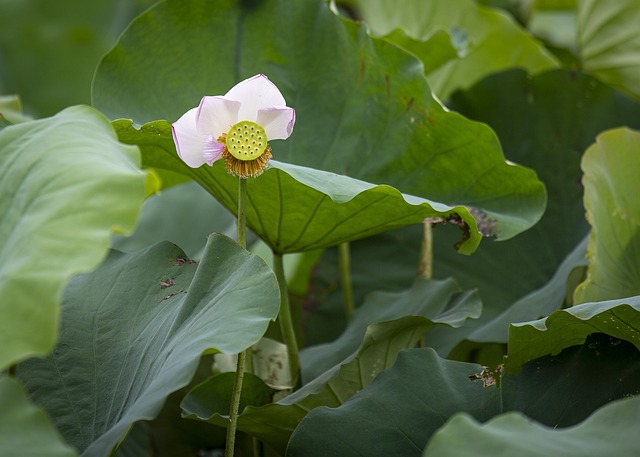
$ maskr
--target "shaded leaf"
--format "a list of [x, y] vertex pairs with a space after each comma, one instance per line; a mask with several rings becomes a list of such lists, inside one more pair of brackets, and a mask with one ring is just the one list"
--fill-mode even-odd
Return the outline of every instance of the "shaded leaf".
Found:
[[51, 118], [23, 123], [3, 129], [0, 134], [0, 212], [3, 216], [0, 222], [0, 316], [0, 369], [31, 356], [46, 354], [53, 346], [57, 334], [59, 306], [64, 286], [72, 275], [95, 268], [106, 254], [112, 231], [128, 232], [133, 229], [140, 207], [148, 192], [155, 191], [157, 184], [151, 175], [139, 169], [139, 153], [137, 148], [119, 144], [110, 125], [101, 114], [89, 107], [78, 106], [67, 109]]
[[458, 411], [467, 411], [480, 421], [487, 420], [499, 412], [499, 392], [496, 388], [485, 389], [480, 383], [470, 382], [469, 377], [483, 369], [479, 365], [450, 361], [441, 358], [430, 348], [403, 351], [399, 354], [395, 365], [378, 376], [375, 381], [348, 402], [336, 408], [323, 407], [314, 409], [303, 420], [292, 436], [286, 456], [344, 456], [357, 455], [378, 456], [401, 455], [405, 456], [420, 455], [430, 436]]
[[496, 457], [510, 457], [516, 455], [523, 457], [546, 457], [550, 455], [560, 455], [568, 457], [599, 457], [605, 455], [624, 457], [632, 457], [640, 453], [640, 442], [638, 438], [637, 425], [640, 420], [640, 396], [614, 402], [603, 407], [577, 426], [565, 429], [550, 428], [538, 424], [520, 413], [508, 413], [497, 417], [483, 424], [466, 414], [455, 415], [434, 436], [425, 450], [424, 457], [477, 457], [479, 449]]
[[518, 411], [543, 424], [554, 427], [563, 427], [572, 426], [587, 418], [591, 413], [607, 403], [620, 398], [640, 394], [640, 351], [629, 342], [600, 333], [589, 334], [582, 345], [565, 348], [560, 353], [537, 358], [525, 364], [520, 372], [514, 375], [507, 372], [501, 378], [501, 396], [503, 411]]
[[586, 254], [588, 236], [569, 254], [559, 267], [555, 274], [547, 284], [517, 301], [502, 313], [483, 326], [475, 330], [469, 335], [469, 339], [480, 342], [494, 342], [507, 343], [509, 324], [537, 319], [546, 316], [563, 307], [567, 297], [572, 291], [567, 288], [568, 279], [573, 270], [587, 265]]
[[585, 152], [582, 163], [584, 173], [583, 184], [585, 188], [584, 203], [592, 229], [588, 247], [589, 267], [585, 282], [578, 287], [574, 296], [576, 302], [598, 301], [640, 295], [640, 200], [636, 197], [640, 192], [640, 132], [623, 128], [605, 132], [598, 136], [596, 143]]
[[53, 353], [47, 359], [32, 359], [18, 366], [18, 374], [36, 402], [48, 411], [67, 440], [88, 456], [110, 455], [112, 448], [122, 440], [134, 422], [155, 418], [168, 395], [187, 384], [196, 370], [200, 356], [205, 351], [240, 352], [260, 339], [270, 320], [275, 319], [279, 306], [279, 293], [274, 275], [262, 260], [250, 254], [222, 235], [212, 235], [199, 265], [187, 258], [181, 250], [166, 242], [133, 254], [113, 253], [96, 272], [74, 278], [66, 290], [60, 339]]

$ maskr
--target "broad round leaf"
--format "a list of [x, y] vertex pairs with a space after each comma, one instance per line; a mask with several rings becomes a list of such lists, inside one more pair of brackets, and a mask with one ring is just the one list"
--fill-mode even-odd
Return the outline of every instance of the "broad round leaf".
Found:
[[45, 355], [52, 347], [57, 334], [59, 308], [63, 287], [72, 275], [94, 269], [106, 254], [112, 232], [128, 232], [133, 229], [141, 206], [148, 192], [156, 190], [156, 181], [139, 169], [139, 153], [137, 148], [118, 143], [112, 128], [102, 115], [89, 107], [80, 106], [67, 109], [53, 117], [8, 127], [0, 132], [0, 223], [0, 331], [0, 369], [30, 356]]
[[608, 456], [631, 457], [637, 455], [640, 451], [637, 425], [640, 420], [640, 396], [613, 402], [603, 407], [577, 426], [565, 429], [559, 429], [542, 426], [520, 413], [507, 413], [482, 424], [467, 414], [458, 414], [451, 418], [434, 436], [425, 450], [423, 457], [477, 457], [479, 451], [489, 453], [495, 457], [547, 457], [551, 455], [561, 455], [565, 457], [593, 457]]
[[583, 183], [585, 190], [584, 203], [592, 229], [588, 247], [589, 267], [586, 281], [578, 287], [574, 296], [577, 303], [605, 300], [640, 295], [640, 198], [640, 180], [640, 132], [624, 129], [610, 130], [598, 136], [596, 143], [586, 151], [582, 161], [584, 173]]
[[82, 452], [82, 456], [107, 456], [135, 422], [155, 417], [169, 394], [188, 384], [204, 351], [240, 352], [259, 340], [264, 333], [270, 320], [275, 319], [279, 308], [279, 294], [275, 276], [263, 261], [222, 235], [211, 235], [200, 264], [188, 259], [178, 247], [165, 242], [132, 254], [115, 252], [94, 272], [73, 279], [66, 290], [59, 343], [47, 359], [33, 359], [18, 365], [18, 375], [27, 387], [33, 399], [47, 410], [66, 439]]
[[[264, 174], [258, 179], [248, 179], [247, 225], [276, 252], [283, 253], [313, 250], [368, 236], [402, 226], [421, 223], [426, 217], [461, 220], [464, 226], [463, 238], [458, 247], [460, 253], [471, 254], [481, 240], [475, 220], [467, 208], [462, 206], [452, 207], [401, 193], [392, 187], [385, 185], [375, 185], [333, 173], [284, 163], [272, 160]], [[221, 160], [211, 167], [190, 168], [180, 160], [175, 151], [169, 123], [161, 121], [145, 124], [139, 131], [126, 121], [118, 121], [114, 123], [122, 142], [141, 145], [145, 165], [159, 170], [178, 171], [196, 180], [230, 211], [237, 211], [237, 177], [228, 174]]]
[[[93, 91], [93, 103], [112, 118], [129, 118], [139, 125], [158, 118], [173, 121], [198, 104], [203, 95], [223, 94], [240, 79], [265, 72], [282, 91], [288, 103], [296, 109], [296, 126], [290, 139], [272, 142], [274, 158], [279, 161], [349, 176], [371, 183], [392, 185], [403, 193], [415, 195], [448, 205], [473, 207], [484, 222], [483, 233], [506, 239], [526, 229], [539, 219], [545, 203], [544, 189], [531, 171], [506, 163], [494, 134], [484, 125], [472, 122], [446, 110], [432, 97], [417, 59], [388, 43], [367, 36], [365, 27], [337, 18], [323, 1], [288, 2], [283, 0], [272, 0], [256, 3], [227, 0], [216, 3], [216, 14], [212, 14], [206, 2], [169, 0], [156, 6], [135, 20], [113, 50], [105, 56], [97, 70]], [[156, 36], [164, 36], [164, 46], [156, 46]], [[295, 210], [313, 212], [314, 206]], [[174, 163], [169, 169], [180, 170]]]
[[0, 414], [0, 456], [7, 457], [16, 455], [34, 457], [74, 457], [78, 454], [63, 442], [59, 434], [45, 413], [30, 402], [25, 391], [17, 381], [5, 376], [0, 376], [0, 403], [2, 407], [2, 414]]

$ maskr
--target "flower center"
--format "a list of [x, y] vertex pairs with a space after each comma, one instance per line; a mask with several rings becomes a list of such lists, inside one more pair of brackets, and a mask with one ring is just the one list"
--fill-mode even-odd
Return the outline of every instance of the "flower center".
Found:
[[255, 122], [249, 121], [241, 121], [231, 127], [226, 137], [226, 146], [229, 153], [238, 160], [245, 161], [255, 160], [263, 154], [268, 146], [267, 136], [263, 128]]

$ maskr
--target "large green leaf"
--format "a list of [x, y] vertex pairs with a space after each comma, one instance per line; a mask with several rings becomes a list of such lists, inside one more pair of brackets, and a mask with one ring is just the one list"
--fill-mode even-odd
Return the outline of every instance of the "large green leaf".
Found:
[[23, 388], [14, 380], [6, 376], [0, 376], [0, 402], [2, 409], [0, 416], [0, 457], [12, 457], [16, 455], [34, 457], [70, 457], [77, 456], [77, 453], [63, 442], [58, 432], [44, 412], [40, 409], [31, 404]]
[[640, 36], [637, 32], [637, 25], [640, 20], [640, 3], [636, 0], [618, 0], [614, 2], [605, 2], [594, 0], [581, 0], [577, 2], [578, 9], [577, 26], [578, 44], [580, 57], [583, 68], [609, 84], [620, 88], [640, 97]]
[[[441, 99], [447, 99], [456, 89], [465, 89], [489, 74], [510, 68], [521, 67], [534, 74], [558, 66], [555, 58], [512, 20], [508, 15], [479, 5], [471, 0], [414, 0], [404, 1], [401, 8], [394, 0], [352, 0], [353, 5], [375, 35], [384, 36], [391, 41], [410, 50], [420, 56], [429, 69], [431, 58], [428, 53], [434, 35], [447, 32], [458, 49], [458, 57], [449, 61], [427, 75], [430, 86]], [[414, 42], [408, 42], [407, 37], [393, 31], [402, 29]]]
[[475, 291], [462, 293], [460, 287], [451, 279], [440, 281], [430, 281], [417, 278], [412, 287], [402, 292], [377, 292], [370, 294], [350, 319], [349, 324], [341, 336], [332, 342], [304, 349], [300, 354], [303, 380], [311, 380], [345, 359], [356, 350], [360, 344], [368, 326], [374, 323], [398, 319], [405, 315], [422, 316], [430, 320], [433, 327], [443, 325], [457, 328], [470, 318], [474, 319], [480, 316], [482, 306]]
[[[460, 253], [471, 254], [481, 240], [474, 218], [466, 207], [452, 207], [420, 198], [402, 194], [386, 184], [378, 186], [337, 174], [279, 162], [272, 160], [264, 174], [258, 179], [248, 179], [247, 225], [276, 252], [282, 253], [306, 251], [334, 245], [402, 226], [421, 223], [426, 217], [438, 217], [446, 220], [459, 218], [466, 224], [464, 238], [459, 247]], [[145, 165], [156, 169], [180, 172], [195, 179], [230, 211], [237, 210], [237, 178], [227, 172], [222, 161], [216, 162], [213, 167], [190, 168], [177, 157], [171, 133], [171, 125], [163, 120], [144, 125], [139, 131], [129, 121], [116, 121], [115, 126], [122, 142], [142, 145]]]
[[51, 118], [23, 123], [3, 129], [0, 133], [0, 237], [0, 352], [0, 369], [30, 356], [46, 354], [53, 346], [58, 327], [59, 305], [64, 285], [72, 275], [93, 269], [105, 257], [112, 231], [127, 232], [132, 230], [147, 191], [155, 191], [156, 182], [139, 169], [139, 152], [136, 148], [119, 144], [110, 125], [102, 115], [91, 108], [79, 106], [70, 108]]
[[[296, 127], [290, 139], [272, 143], [275, 160], [354, 177], [370, 183], [392, 185], [402, 192], [453, 206], [463, 205], [476, 208], [485, 223], [482, 232], [506, 239], [530, 227], [540, 217], [545, 201], [544, 189], [531, 171], [506, 163], [494, 134], [484, 125], [472, 122], [446, 110], [432, 97], [417, 59], [388, 43], [368, 37], [364, 26], [341, 20], [332, 13], [325, 2], [318, 0], [292, 3], [284, 0], [269, 0], [261, 2], [219, 1], [214, 15], [208, 2], [170, 0], [156, 6], [135, 20], [97, 69], [93, 90], [93, 102], [111, 118], [130, 118], [138, 125], [157, 119], [174, 120], [199, 103], [201, 96], [224, 93], [242, 78], [258, 73], [266, 73], [282, 91], [289, 104], [296, 109]], [[157, 134], [158, 139], [138, 137], [136, 144], [170, 141], [168, 125], [161, 122], [147, 127], [148, 135]], [[192, 178], [207, 175], [208, 180], [219, 179], [215, 168], [202, 167]], [[184, 173], [177, 159], [165, 168]], [[157, 36], [163, 36], [163, 47], [156, 46]], [[314, 206], [295, 210], [313, 212]], [[117, 123], [117, 129], [126, 128], [126, 124]]]
[[449, 417], [459, 411], [466, 411], [481, 421], [487, 420], [500, 412], [499, 405], [499, 390], [483, 388], [481, 383], [470, 382], [469, 377], [481, 371], [482, 366], [440, 359], [430, 347], [400, 352], [394, 367], [380, 374], [373, 383], [348, 402], [337, 408], [317, 407], [305, 417], [292, 436], [287, 451], [287, 456], [349, 456], [353, 455], [382, 456], [400, 455], [405, 456], [420, 455], [430, 435], [445, 423]]
[[576, 302], [598, 301], [640, 295], [640, 199], [636, 196], [640, 195], [640, 132], [624, 129], [610, 130], [598, 136], [596, 143], [586, 151], [582, 161], [584, 173], [583, 183], [585, 190], [584, 203], [592, 230], [588, 246], [589, 267], [586, 281], [578, 287], [575, 293]]
[[547, 457], [553, 455], [561, 455], [565, 457], [596, 457], [605, 456], [632, 457], [638, 455], [640, 448], [637, 426], [640, 419], [640, 396], [614, 402], [603, 407], [577, 426], [565, 429], [557, 429], [543, 426], [532, 421], [520, 413], [512, 412], [497, 417], [483, 424], [466, 414], [458, 414], [452, 417], [434, 436], [425, 450], [423, 457], [477, 457], [479, 452], [488, 453], [496, 457]]
[[[338, 407], [373, 381], [379, 373], [393, 365], [399, 352], [403, 349], [414, 347], [421, 337], [433, 324], [424, 317], [407, 316], [397, 320], [370, 325], [357, 352], [342, 363], [327, 371], [292, 394], [277, 402], [261, 406], [247, 406], [239, 417], [238, 429], [255, 436], [283, 455], [292, 433], [304, 416], [313, 409], [320, 406]], [[197, 387], [183, 402], [184, 416], [190, 418], [203, 420], [223, 426], [228, 425], [228, 417], [222, 416], [226, 412], [218, 409], [218, 402], [210, 396], [199, 394], [199, 391], [211, 389], [206, 383]]]
[[47, 410], [66, 439], [80, 450], [84, 456], [106, 456], [121, 441], [134, 422], [155, 417], [169, 394], [187, 384], [195, 372], [201, 354], [205, 351], [239, 352], [258, 341], [279, 310], [279, 293], [274, 275], [262, 260], [250, 254], [222, 235], [211, 235], [200, 264], [188, 259], [180, 249], [169, 243], [162, 243], [132, 254], [114, 252], [95, 272], [74, 278], [66, 289], [60, 338], [54, 352], [47, 359], [33, 359], [18, 365], [18, 374], [36, 402]]
[[509, 333], [509, 351], [506, 362], [506, 367], [513, 371], [517, 370], [525, 363], [536, 358], [549, 354], [556, 354], [565, 348], [583, 343], [588, 335], [595, 332], [599, 332], [631, 342], [640, 350], [640, 296], [624, 299], [580, 304], [565, 310], [559, 310], [553, 313], [548, 317], [538, 320], [529, 322], [512, 324]]

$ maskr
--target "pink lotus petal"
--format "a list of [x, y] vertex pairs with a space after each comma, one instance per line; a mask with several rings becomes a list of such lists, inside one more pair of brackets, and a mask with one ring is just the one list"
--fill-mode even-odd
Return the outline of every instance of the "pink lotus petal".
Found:
[[196, 125], [198, 132], [202, 135], [207, 135], [211, 134], [216, 139], [220, 137], [223, 133], [227, 133], [231, 127], [238, 122], [238, 112], [241, 107], [241, 102], [221, 96], [204, 96], [199, 106], [196, 117]]
[[196, 168], [204, 164], [205, 160], [203, 156], [203, 143], [204, 137], [197, 132], [195, 119], [198, 109], [194, 108], [185, 113], [182, 117], [172, 124], [172, 133], [177, 152], [179, 156], [189, 167]]
[[285, 107], [286, 103], [284, 98], [276, 86], [263, 74], [260, 74], [247, 79], [237, 84], [225, 94], [225, 98], [236, 100], [242, 103], [238, 115], [238, 120], [247, 120], [256, 122], [258, 111], [262, 109], [276, 107]]
[[202, 154], [205, 161], [208, 165], [212, 166], [215, 161], [219, 159], [224, 149], [225, 145], [219, 142], [214, 139], [213, 135], [208, 135], [205, 139], [202, 148]]
[[285, 107], [274, 107], [272, 108], [262, 109], [258, 111], [257, 120], [256, 122], [263, 127], [267, 136], [268, 140], [282, 139], [286, 139], [291, 135], [295, 121], [295, 111], [293, 108]]

